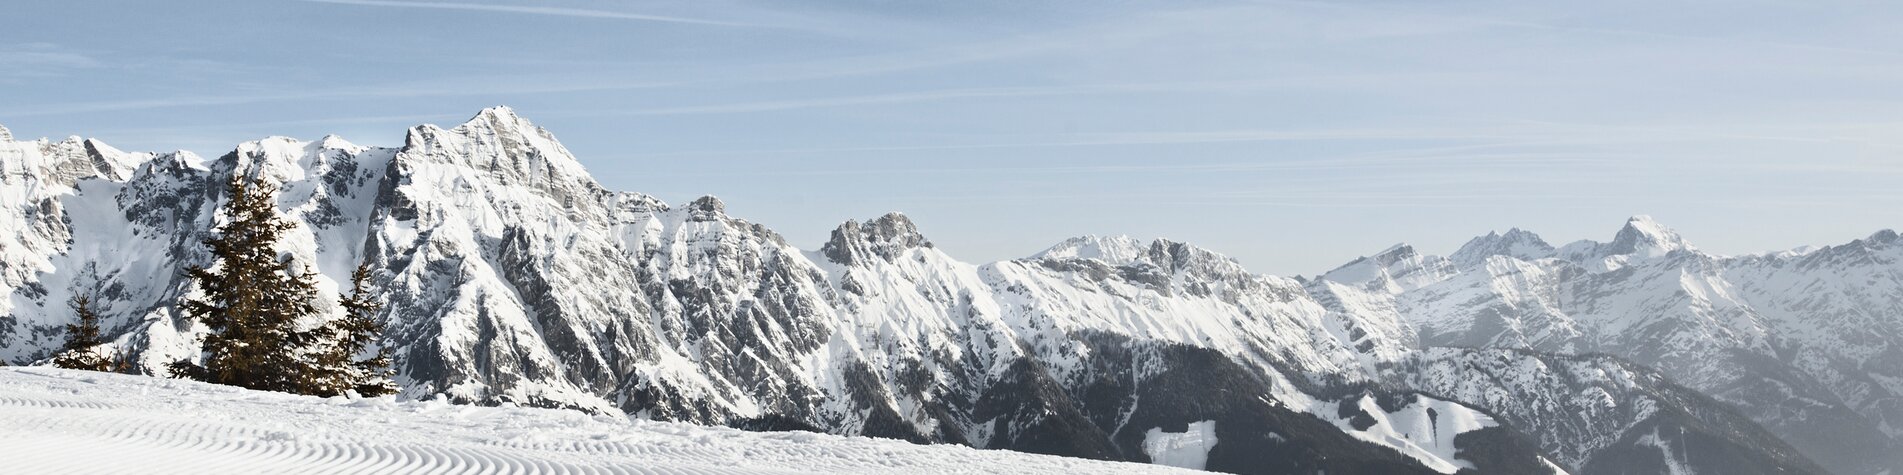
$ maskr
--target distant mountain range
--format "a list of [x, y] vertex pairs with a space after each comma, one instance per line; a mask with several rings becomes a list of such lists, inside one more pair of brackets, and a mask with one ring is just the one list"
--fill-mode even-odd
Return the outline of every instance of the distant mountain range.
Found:
[[175, 308], [192, 289], [181, 269], [210, 261], [200, 244], [217, 222], [223, 182], [240, 175], [278, 183], [282, 214], [297, 224], [280, 251], [315, 270], [329, 299], [359, 261], [371, 261], [404, 396], [481, 404], [515, 403], [763, 430], [809, 430], [1247, 473], [1903, 473], [1903, 253], [1903, 241], [1891, 230], [1838, 246], [1736, 258], [1703, 253], [1651, 219], [1635, 217], [1609, 241], [1551, 246], [1529, 231], [1490, 232], [1443, 258], [1402, 245], [1309, 279], [1253, 275], [1232, 259], [1185, 243], [1093, 236], [1070, 239], [1032, 257], [977, 265], [943, 254], [901, 213], [842, 224], [820, 249], [798, 250], [767, 227], [730, 216], [713, 196], [678, 205], [600, 186], [551, 134], [499, 106], [453, 128], [414, 126], [400, 148], [362, 147], [332, 136], [312, 142], [276, 137], [241, 144], [223, 157], [123, 152], [95, 140], [17, 141], [0, 128], [0, 294], [0, 362], [29, 365], [61, 345], [69, 296], [93, 294], [117, 352], [155, 374], [169, 361], [196, 358], [205, 329]]

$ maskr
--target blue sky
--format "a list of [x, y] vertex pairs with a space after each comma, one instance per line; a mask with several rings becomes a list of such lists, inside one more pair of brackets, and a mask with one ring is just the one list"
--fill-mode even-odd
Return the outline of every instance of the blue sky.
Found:
[[1125, 234], [1187, 241], [1237, 257], [1259, 273], [1313, 274], [1401, 241], [1444, 254], [1474, 235], [1518, 226], [1555, 242], [1609, 238], [1628, 215], [1651, 214], [1705, 249], [1736, 254], [1846, 241], [1899, 225], [1903, 190], [1903, 3], [1826, 1], [1637, 2], [979, 1], [692, 2], [327, 0], [214, 2], [89, 1], [13, 2], [0, 37], [0, 122], [22, 137], [84, 135], [130, 150], [190, 150], [213, 157], [238, 142], [277, 134], [311, 139], [333, 132], [364, 145], [397, 145], [410, 124], [456, 124], [483, 107], [505, 103], [555, 133], [608, 188], [651, 193], [676, 204], [707, 193], [723, 197], [731, 214], [772, 226], [801, 247], [815, 248], [838, 222], [904, 210], [942, 248], [973, 263], [1024, 256], [1074, 234]]

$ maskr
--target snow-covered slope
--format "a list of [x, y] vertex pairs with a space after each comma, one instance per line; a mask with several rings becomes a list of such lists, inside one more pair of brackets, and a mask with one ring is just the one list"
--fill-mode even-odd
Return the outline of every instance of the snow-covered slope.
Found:
[[[21, 240], [0, 248], [9, 315], [0, 321], [0, 356], [15, 364], [41, 360], [59, 345], [68, 295], [97, 294], [115, 352], [155, 374], [170, 360], [197, 358], [204, 327], [177, 314], [175, 303], [193, 290], [177, 270], [208, 259], [198, 244], [218, 220], [219, 184], [237, 174], [278, 183], [282, 213], [298, 224], [281, 251], [318, 272], [327, 297], [360, 260], [377, 267], [373, 287], [389, 303], [382, 311], [405, 399], [579, 408], [595, 413], [761, 429], [795, 428], [1107, 459], [1203, 464], [1204, 468], [1234, 472], [1447, 473], [1463, 470], [1525, 474], [1592, 466], [1593, 458], [1634, 447], [1652, 426], [1621, 418], [1591, 432], [1544, 431], [1561, 424], [1557, 414], [1512, 412], [1574, 389], [1560, 370], [1536, 367], [1528, 381], [1503, 391], [1450, 395], [1405, 369], [1423, 367], [1420, 340], [1438, 341], [1477, 326], [1415, 317], [1435, 301], [1407, 299], [1475, 275], [1462, 262], [1567, 253], [1603, 257], [1605, 270], [1641, 264], [1611, 253], [1620, 249], [1664, 249], [1665, 232], [1639, 232], [1630, 244], [1554, 248], [1515, 232], [1451, 259], [1424, 256], [1403, 245], [1314, 281], [1257, 275], [1218, 253], [1176, 241], [1078, 237], [1026, 259], [975, 265], [947, 256], [902, 213], [842, 224], [819, 250], [798, 250], [769, 228], [728, 215], [726, 202], [707, 196], [676, 207], [643, 194], [605, 190], [548, 132], [499, 107], [454, 127], [415, 126], [399, 148], [360, 147], [331, 136], [311, 143], [277, 137], [248, 143], [209, 162], [186, 153], [138, 155], [92, 146], [6, 141], [5, 219]], [[1734, 425], [1743, 419], [1687, 397], [1646, 402], [1639, 390], [1610, 393], [1611, 405], [1656, 404], [1670, 426]], [[1560, 352], [1585, 347], [1583, 330], [1554, 323], [1520, 326], [1503, 340]], [[1776, 441], [1752, 439], [1730, 430], [1711, 437], [1763, 466], [1807, 470]], [[1532, 283], [1573, 275], [1544, 258], [1525, 270]], [[1452, 364], [1434, 374], [1449, 380], [1489, 377], [1489, 367]], [[1200, 458], [1160, 446], [1183, 446], [1192, 426], [1208, 445]], [[1558, 302], [1537, 292], [1508, 286], [1515, 302]], [[1470, 322], [1494, 322], [1493, 314], [1474, 313]], [[1367, 411], [1366, 399], [1395, 403]], [[1363, 410], [1374, 425], [1352, 422]]]
[[[1582, 241], [1554, 249], [1529, 232], [1518, 230], [1478, 237], [1453, 254], [1454, 269], [1416, 264], [1441, 261], [1433, 256], [1386, 259], [1401, 264], [1374, 276], [1364, 272], [1366, 258], [1323, 276], [1326, 280], [1388, 298], [1426, 346], [1502, 347], [1572, 354], [1605, 353], [1655, 367], [1674, 380], [1733, 406], [1837, 473], [1903, 472], [1903, 430], [1903, 304], [1903, 241], [1891, 230], [1846, 244], [1799, 252], [1732, 257], [1704, 253], [1662, 224], [1644, 216], [1632, 218], [1609, 243]], [[1437, 276], [1432, 281], [1397, 287], [1389, 274]]]
[[[0, 227], [9, 235], [0, 241], [0, 287], [8, 291], [0, 309], [11, 316], [0, 327], [0, 358], [18, 360], [43, 347], [50, 335], [43, 329], [66, 322], [65, 316], [47, 316], [40, 310], [50, 302], [62, 309], [67, 297], [73, 279], [110, 279], [122, 269], [112, 265], [138, 259], [125, 253], [127, 241], [146, 241], [130, 234], [112, 196], [140, 162], [169, 160], [173, 156], [154, 160], [149, 155], [124, 153], [95, 140], [72, 137], [56, 143], [45, 139], [29, 142], [13, 142], [10, 136], [0, 140]], [[87, 196], [79, 197], [82, 188], [90, 188]], [[82, 244], [76, 240], [77, 235], [89, 238]]]
[[7, 471], [17, 473], [466, 473], [621, 474], [970, 473], [1191, 473], [1170, 467], [973, 449], [950, 445], [926, 446], [891, 440], [797, 432], [763, 433], [550, 409], [451, 405], [442, 400], [399, 402], [392, 399], [328, 399], [263, 392], [178, 380], [41, 368], [0, 368], [0, 451]]

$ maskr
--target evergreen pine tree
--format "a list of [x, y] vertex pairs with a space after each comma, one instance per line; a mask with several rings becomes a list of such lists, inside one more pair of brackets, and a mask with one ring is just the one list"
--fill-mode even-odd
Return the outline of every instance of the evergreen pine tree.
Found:
[[347, 313], [343, 318], [327, 323], [320, 333], [335, 339], [317, 355], [317, 374], [312, 379], [315, 384], [309, 393], [329, 397], [351, 391], [365, 397], [375, 397], [395, 392], [395, 386], [391, 379], [392, 373], [389, 367], [389, 348], [380, 348], [371, 357], [360, 360], [355, 358], [382, 333], [382, 325], [373, 318], [382, 305], [371, 298], [367, 284], [371, 269], [366, 261], [353, 272], [351, 294], [340, 298], [340, 304]]
[[291, 261], [279, 257], [276, 245], [282, 234], [295, 226], [277, 216], [275, 188], [269, 184], [234, 177], [227, 189], [230, 196], [223, 209], [228, 221], [215, 228], [216, 236], [204, 241], [217, 263], [211, 268], [195, 266], [187, 271], [204, 294], [202, 299], [189, 300], [182, 305], [186, 313], [206, 325], [211, 331], [204, 341], [205, 364], [202, 368], [185, 361], [172, 364], [174, 374], [219, 383], [255, 389], [299, 393], [312, 385], [306, 380], [313, 372], [303, 352], [315, 339], [315, 332], [299, 329], [299, 321], [316, 314], [314, 273], [291, 270]]
[[61, 368], [97, 371], [111, 371], [113, 362], [95, 352], [95, 347], [103, 343], [100, 336], [99, 318], [91, 307], [91, 298], [85, 295], [78, 295], [69, 300], [69, 305], [77, 316], [77, 323], [65, 325], [68, 337], [60, 354], [53, 359], [52, 364]]

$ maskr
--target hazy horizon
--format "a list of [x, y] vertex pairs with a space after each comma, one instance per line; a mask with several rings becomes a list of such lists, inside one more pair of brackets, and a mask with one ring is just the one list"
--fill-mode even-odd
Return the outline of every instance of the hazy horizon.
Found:
[[438, 2], [323, 0], [270, 3], [207, 2], [195, 10], [144, 2], [30, 3], [13, 8], [22, 19], [0, 37], [0, 122], [19, 139], [81, 135], [137, 152], [185, 149], [213, 158], [240, 142], [279, 134], [309, 140], [333, 133], [366, 146], [398, 146], [408, 125], [454, 125], [484, 107], [503, 104], [554, 133], [607, 188], [652, 194], [676, 205], [707, 194], [723, 197], [732, 215], [767, 225], [811, 250], [840, 222], [905, 211], [941, 247], [962, 261], [983, 262], [1027, 256], [1069, 237], [1088, 234], [1170, 238], [1222, 252], [1267, 275], [1312, 275], [1402, 242], [1443, 255], [1475, 236], [1518, 226], [1559, 245], [1579, 239], [1608, 240], [1631, 215], [1650, 215], [1708, 252], [1746, 254], [1843, 243], [1897, 225], [1903, 153], [1895, 80], [1903, 77], [1903, 35], [1892, 28], [1903, 6], [1851, 3], [1660, 6], [1637, 2], [1557, 6], [1478, 2], [1420, 5], [1380, 2], [1161, 2], [917, 5], [850, 1], [798, 5], [736, 2]]

